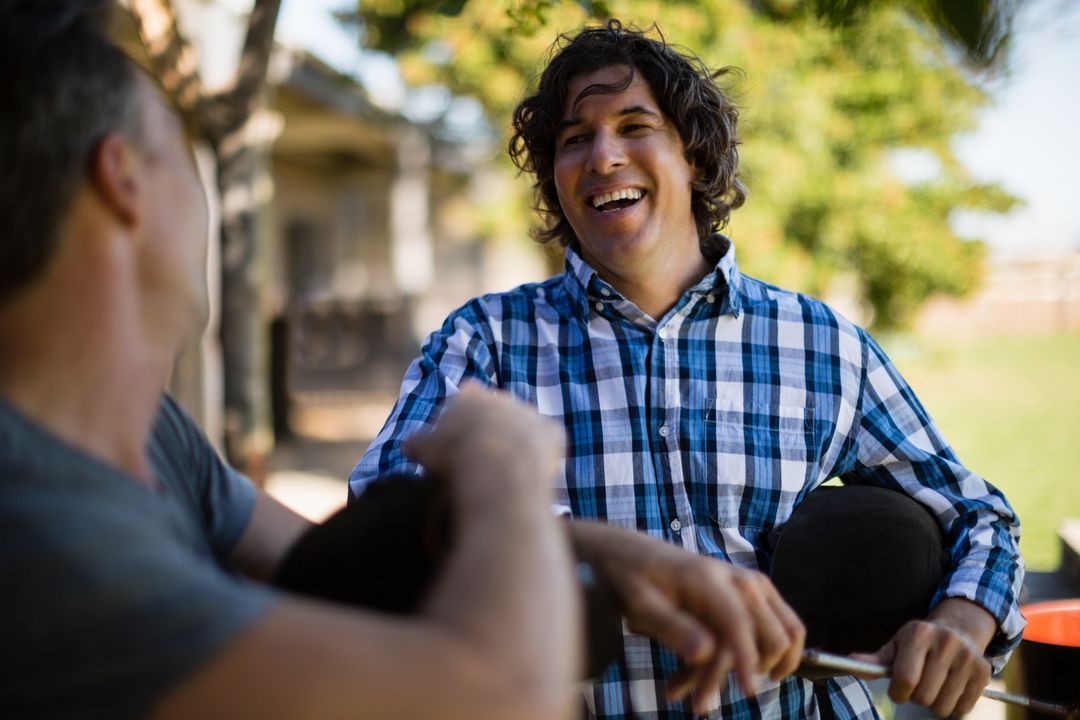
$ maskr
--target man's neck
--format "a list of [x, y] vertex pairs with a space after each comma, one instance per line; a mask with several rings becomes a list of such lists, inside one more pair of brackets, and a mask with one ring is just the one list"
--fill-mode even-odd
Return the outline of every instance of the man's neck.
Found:
[[674, 307], [685, 292], [703, 279], [712, 269], [702, 255], [698, 254], [688, 261], [681, 261], [677, 258], [667, 258], [638, 272], [629, 271], [625, 268], [607, 267], [599, 263], [589, 262], [599, 275], [620, 293], [652, 318], [659, 320]]
[[146, 344], [125, 331], [125, 323], [87, 317], [73, 302], [68, 308], [55, 308], [49, 315], [0, 316], [0, 345], [6, 348], [0, 360], [0, 395], [23, 414], [69, 444], [129, 474], [152, 487], [154, 481], [146, 453], [147, 440], [170, 369], [169, 357], [154, 357], [140, 351]]

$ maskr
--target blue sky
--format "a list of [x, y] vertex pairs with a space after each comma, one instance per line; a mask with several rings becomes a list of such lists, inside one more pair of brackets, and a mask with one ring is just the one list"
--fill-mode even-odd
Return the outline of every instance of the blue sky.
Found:
[[[1000, 256], [1020, 256], [1080, 249], [1080, 25], [1080, 2], [1069, 0], [1027, 0], [1019, 17], [1007, 77], [987, 82], [995, 101], [982, 113], [977, 131], [957, 140], [956, 149], [973, 175], [981, 180], [1000, 182], [1012, 193], [1024, 199], [1025, 205], [1006, 216], [957, 215], [955, 226], [961, 234], [986, 239]], [[342, 71], [358, 75], [376, 98], [390, 106], [400, 105], [405, 95], [392, 62], [373, 54], [360, 54], [356, 37], [343, 29], [331, 15], [333, 9], [353, 7], [349, 0], [284, 0], [278, 27], [278, 37], [287, 43], [304, 47]]]
[[956, 149], [965, 163], [979, 179], [1000, 181], [1014, 194], [1026, 199], [1026, 206], [1003, 218], [964, 218], [958, 228], [985, 237], [999, 252], [1014, 255], [1054, 250], [1080, 250], [1080, 66], [1080, 4], [1070, 0], [1040, 0], [1029, 2], [1018, 19], [1016, 44], [1010, 57], [1011, 74], [995, 90], [995, 103], [983, 113], [976, 133], [957, 142]]

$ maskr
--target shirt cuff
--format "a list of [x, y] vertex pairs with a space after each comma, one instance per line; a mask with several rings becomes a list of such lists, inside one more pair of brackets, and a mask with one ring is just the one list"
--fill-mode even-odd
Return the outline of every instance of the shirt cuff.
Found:
[[[977, 578], [970, 577], [972, 571], [965, 572], [963, 568], [958, 568], [947, 584], [940, 589], [931, 604], [933, 608], [944, 599], [952, 597], [967, 599], [990, 613], [997, 623], [997, 631], [986, 649], [985, 655], [990, 663], [994, 674], [999, 674], [1020, 642], [1026, 621], [1020, 612], [1016, 599], [1018, 591], [1008, 585], [1005, 580], [1000, 580], [1000, 587], [988, 587], [985, 572], [976, 572]], [[1017, 586], [1022, 582], [1023, 573], [1021, 569]]]

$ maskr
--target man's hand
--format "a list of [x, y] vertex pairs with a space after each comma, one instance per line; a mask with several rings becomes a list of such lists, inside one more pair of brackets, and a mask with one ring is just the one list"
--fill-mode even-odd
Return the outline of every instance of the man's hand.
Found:
[[406, 454], [440, 477], [453, 478], [452, 491], [457, 513], [469, 515], [493, 511], [508, 512], [507, 502], [540, 503], [545, 509], [550, 501], [551, 483], [562, 455], [564, 436], [561, 427], [507, 394], [489, 389], [473, 382], [465, 382], [458, 394], [449, 399], [433, 429], [416, 432], [403, 444]]
[[858, 659], [891, 667], [890, 698], [897, 703], [912, 702], [927, 707], [941, 717], [966, 714], [970, 711], [991, 678], [991, 666], [983, 655], [997, 627], [994, 617], [976, 604], [961, 598], [948, 598], [940, 603], [925, 620], [912, 621], [904, 625], [891, 640], [875, 654], [852, 655]]
[[756, 674], [767, 673], [775, 680], [794, 671], [799, 663], [805, 637], [803, 625], [764, 574], [691, 553], [635, 532], [595, 522], [571, 522], [572, 539], [579, 553], [604, 575], [615, 590], [631, 631], [657, 638], [685, 660], [686, 668], [668, 681], [668, 701], [677, 702], [693, 691], [695, 712], [703, 713], [716, 706], [729, 672], [734, 670], [741, 687], [749, 694], [756, 692]]

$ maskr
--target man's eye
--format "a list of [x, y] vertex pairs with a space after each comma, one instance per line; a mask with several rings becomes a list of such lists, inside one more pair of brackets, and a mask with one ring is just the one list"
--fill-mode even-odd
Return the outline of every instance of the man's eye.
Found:
[[635, 123], [631, 123], [623, 126], [623, 132], [631, 133], [648, 129], [647, 125]]

